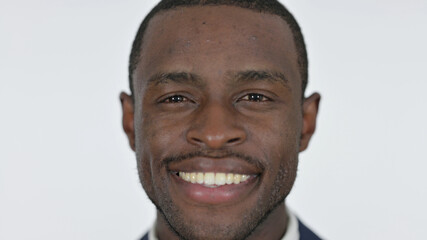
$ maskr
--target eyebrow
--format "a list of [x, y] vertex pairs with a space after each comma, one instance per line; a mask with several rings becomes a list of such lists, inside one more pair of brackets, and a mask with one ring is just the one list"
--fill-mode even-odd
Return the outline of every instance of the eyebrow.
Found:
[[[232, 86], [234, 85], [261, 81], [278, 82], [282, 84], [285, 88], [291, 89], [288, 84], [288, 80], [283, 73], [275, 71], [265, 70], [249, 70], [245, 71], [237, 71], [239, 72], [231, 71], [226, 73], [228, 79], [232, 81], [228, 84]], [[149, 78], [147, 84], [156, 86], [160, 84], [166, 84], [172, 82], [174, 83], [191, 85], [202, 88], [204, 88], [206, 84], [199, 75], [193, 73], [185, 72], [160, 72], [155, 74]]]
[[204, 87], [205, 83], [203, 82], [201, 77], [193, 73], [183, 72], [161, 72], [155, 74], [149, 78], [147, 84], [149, 85], [153, 85], [166, 84], [171, 82], [181, 84], [185, 84], [192, 85], [198, 87]]
[[229, 78], [234, 79], [235, 84], [248, 83], [262, 81], [277, 82], [281, 83], [285, 87], [290, 89], [289, 82], [288, 80], [283, 73], [275, 71], [263, 70], [247, 70], [249, 71], [233, 72], [228, 73], [229, 77]]

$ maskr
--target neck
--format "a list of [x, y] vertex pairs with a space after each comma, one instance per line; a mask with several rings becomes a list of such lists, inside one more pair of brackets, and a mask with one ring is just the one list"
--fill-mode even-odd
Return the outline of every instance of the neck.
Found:
[[[286, 210], [285, 203], [283, 202], [274, 209], [261, 224], [258, 225], [247, 239], [248, 240], [266, 240], [264, 239], [273, 240], [278, 240], [282, 238], [286, 232], [289, 219]], [[164, 218], [163, 214], [157, 211], [157, 216], [155, 224], [155, 233], [159, 240], [179, 240], [179, 237], [175, 233], [170, 227], [168, 223]]]

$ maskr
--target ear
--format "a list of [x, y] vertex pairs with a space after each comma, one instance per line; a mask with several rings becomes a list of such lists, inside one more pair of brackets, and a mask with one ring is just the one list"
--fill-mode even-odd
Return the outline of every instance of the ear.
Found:
[[308, 146], [310, 140], [315, 131], [316, 127], [316, 122], [319, 106], [321, 96], [317, 93], [313, 93], [310, 97], [304, 99], [303, 108], [303, 123], [301, 137], [300, 142], [300, 146], [299, 151], [301, 152], [305, 150]]
[[128, 138], [130, 146], [133, 151], [135, 151], [135, 142], [134, 113], [134, 109], [132, 97], [127, 94], [123, 92], [120, 95], [120, 99], [123, 112], [122, 121], [123, 128]]

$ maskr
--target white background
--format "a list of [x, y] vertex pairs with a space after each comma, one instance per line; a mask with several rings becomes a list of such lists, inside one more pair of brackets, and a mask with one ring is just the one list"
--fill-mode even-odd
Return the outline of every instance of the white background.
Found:
[[[127, 63], [131, 42], [140, 22], [156, 1], [138, 0], [85, 0], [63, 1], [0, 0], [0, 239], [91, 240], [136, 239], [149, 228], [154, 219], [155, 211], [139, 184], [134, 156], [121, 129], [121, 111], [117, 94], [122, 90], [127, 90]], [[318, 91], [323, 95], [317, 132], [307, 152], [302, 154], [298, 179], [288, 201], [289, 206], [313, 229], [326, 239], [427, 239], [427, 174], [427, 129], [426, 92], [427, 86], [427, 1], [417, 0], [322, 0], [288, 0], [284, 2], [299, 20], [305, 34], [310, 58], [310, 81], [308, 92]]]

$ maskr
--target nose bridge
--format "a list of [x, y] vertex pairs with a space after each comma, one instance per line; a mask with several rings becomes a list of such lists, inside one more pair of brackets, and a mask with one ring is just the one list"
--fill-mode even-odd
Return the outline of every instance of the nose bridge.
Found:
[[193, 125], [187, 133], [187, 142], [207, 148], [217, 149], [242, 143], [246, 138], [245, 130], [237, 124], [236, 117], [233, 113], [233, 109], [228, 107], [220, 102], [212, 102], [204, 106], [195, 116]]

